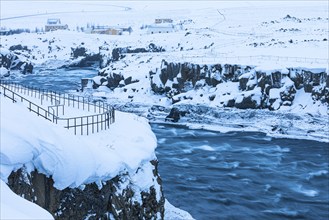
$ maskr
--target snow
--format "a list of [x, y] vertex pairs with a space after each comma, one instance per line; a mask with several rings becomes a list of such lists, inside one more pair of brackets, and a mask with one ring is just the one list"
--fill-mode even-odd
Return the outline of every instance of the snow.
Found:
[[165, 200], [165, 219], [168, 220], [193, 220], [194, 218], [187, 212], [179, 209], [175, 207], [171, 204], [170, 204], [168, 200]]
[[22, 198], [17, 195], [13, 192], [11, 190], [7, 185], [6, 183], [1, 180], [0, 181], [0, 189], [1, 187], [0, 196], [0, 204], [1, 210], [0, 215], [0, 219], [13, 220], [23, 219], [26, 220], [31, 219], [35, 220], [40, 219], [44, 220], [53, 219], [52, 215], [45, 210], [41, 208], [37, 205]]
[[[27, 111], [25, 106], [18, 102], [14, 104], [6, 98], [1, 97], [1, 179], [6, 181], [10, 172], [28, 164], [30, 165], [30, 169], [35, 168], [40, 172], [54, 179], [54, 186], [59, 189], [63, 189], [67, 187], [77, 187], [81, 185], [102, 180], [109, 180], [124, 170], [133, 174], [144, 161], [149, 161], [155, 158], [156, 137], [152, 132], [146, 119], [126, 113], [116, 111], [116, 122], [110, 126], [110, 130], [87, 136], [75, 136], [70, 132], [61, 127], [51, 123]], [[17, 127], [17, 122], [21, 123]], [[74, 154], [74, 160], [71, 159]]]

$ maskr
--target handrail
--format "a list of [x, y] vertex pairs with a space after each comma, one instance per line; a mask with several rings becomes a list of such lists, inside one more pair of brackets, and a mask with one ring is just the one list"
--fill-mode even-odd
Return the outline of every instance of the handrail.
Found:
[[[69, 128], [74, 128], [74, 134], [77, 134], [77, 127], [80, 127], [80, 134], [82, 135], [85, 133], [89, 136], [89, 130], [91, 130], [93, 134], [96, 131], [109, 129], [110, 124], [115, 123], [115, 115], [114, 108], [106, 103], [97, 101], [94, 103], [89, 102], [85, 97], [71, 95], [69, 94], [62, 94], [60, 93], [27, 86], [25, 87], [13, 82], [0, 80], [0, 85], [4, 91], [10, 91], [12, 93], [12, 97], [7, 96], [4, 92], [4, 96], [10, 98], [16, 103], [15, 96], [20, 98], [23, 103], [23, 99], [28, 102], [30, 107], [29, 110], [34, 112], [43, 117], [57, 124], [58, 120], [66, 121], [64, 128], [71, 129]], [[61, 106], [63, 107], [63, 116], [64, 114], [64, 106], [67, 105], [74, 108], [81, 108], [85, 110], [89, 111], [93, 109], [94, 113], [98, 112], [98, 114], [76, 117], [68, 117], [66, 118], [58, 116], [58, 107]], [[41, 100], [41, 104], [44, 99], [50, 98], [51, 103], [54, 99], [56, 104], [52, 106], [48, 106], [48, 111], [39, 106], [13, 91], [14, 90], [39, 99]], [[31, 106], [36, 106], [37, 110], [33, 110]], [[40, 108], [46, 116], [40, 114]], [[86, 132], [84, 132], [84, 128], [86, 128]], [[51, 114], [50, 109], [53, 109]], [[52, 116], [52, 119], [47, 117]], [[98, 102], [98, 105], [94, 104]], [[55, 106], [57, 109], [55, 112]], [[78, 120], [81, 123], [77, 123]]]

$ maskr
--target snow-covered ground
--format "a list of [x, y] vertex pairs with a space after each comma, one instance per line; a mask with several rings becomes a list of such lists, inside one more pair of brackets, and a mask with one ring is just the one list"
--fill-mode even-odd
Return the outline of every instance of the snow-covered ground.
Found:
[[[10, 99], [1, 96], [1, 121], [1, 162], [0, 166], [1, 188], [1, 219], [51, 219], [50, 215], [26, 202], [22, 202], [20, 197], [14, 195], [5, 184], [10, 173], [24, 166], [28, 172], [35, 170], [47, 176], [52, 176], [56, 189], [63, 189], [67, 187], [80, 187], [86, 184], [95, 182], [101, 188], [104, 181], [110, 180], [119, 174], [128, 172], [133, 179], [135, 192], [146, 190], [154, 184], [152, 176], [152, 167], [149, 162], [155, 158], [156, 137], [152, 132], [146, 119], [128, 113], [116, 112], [116, 122], [110, 126], [110, 130], [106, 130], [89, 136], [76, 136], [61, 126], [50, 122], [30, 112], [22, 102], [13, 103]], [[32, 210], [24, 211], [18, 204], [27, 204]], [[173, 209], [182, 214], [186, 212]], [[135, 200], [139, 201], [138, 192]], [[71, 159], [74, 154], [74, 160]], [[185, 216], [190, 216], [186, 213]]]
[[36, 219], [45, 220], [54, 219], [51, 214], [46, 211], [35, 204], [24, 199], [12, 192], [5, 182], [2, 181], [4, 180], [0, 180], [0, 189], [1, 187], [0, 195], [1, 193], [0, 200], [0, 204], [1, 210], [0, 215], [0, 219], [4, 219], [8, 220], [10, 219], [14, 220], [19, 219]]

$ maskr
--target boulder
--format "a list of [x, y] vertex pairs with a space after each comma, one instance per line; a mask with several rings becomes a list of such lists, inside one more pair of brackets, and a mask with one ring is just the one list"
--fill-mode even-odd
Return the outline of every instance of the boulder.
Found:
[[168, 116], [166, 116], [165, 121], [178, 122], [180, 119], [180, 112], [178, 108], [174, 107], [175, 108], [172, 108]]

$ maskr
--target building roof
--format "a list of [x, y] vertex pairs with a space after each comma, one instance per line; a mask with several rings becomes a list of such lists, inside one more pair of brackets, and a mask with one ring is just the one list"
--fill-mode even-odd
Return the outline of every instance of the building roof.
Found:
[[48, 25], [56, 25], [61, 24], [61, 23], [60, 19], [56, 18], [50, 18], [52, 19], [48, 19], [47, 22]]

